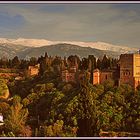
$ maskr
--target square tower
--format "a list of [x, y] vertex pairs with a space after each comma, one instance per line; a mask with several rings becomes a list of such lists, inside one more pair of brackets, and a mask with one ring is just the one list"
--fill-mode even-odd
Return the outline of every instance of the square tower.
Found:
[[136, 88], [139, 84], [140, 86], [140, 54], [134, 54], [133, 57], [133, 69], [134, 83], [134, 88]]
[[120, 84], [128, 84], [135, 88], [140, 84], [140, 54], [121, 54], [120, 57]]

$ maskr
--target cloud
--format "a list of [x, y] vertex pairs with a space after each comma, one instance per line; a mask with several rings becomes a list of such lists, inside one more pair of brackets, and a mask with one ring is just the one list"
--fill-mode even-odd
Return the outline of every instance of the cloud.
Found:
[[[5, 13], [5, 15], [0, 14], [0, 19], [3, 21], [0, 23], [0, 31], [2, 31], [5, 36], [9, 37], [13, 36], [13, 37], [36, 38], [46, 38], [52, 40], [60, 40], [95, 41], [102, 41], [115, 44], [135, 47], [139, 47], [139, 40], [138, 36], [140, 36], [140, 27], [139, 29], [140, 21], [140, 4], [81, 4], [4, 4], [0, 4], [0, 13]], [[7, 34], [1, 29], [5, 24], [9, 29], [15, 28], [11, 35]], [[6, 16], [5, 18], [3, 17], [1, 19], [1, 16]]]
[[25, 21], [26, 22], [23, 16], [22, 16], [18, 14], [14, 16], [9, 16], [8, 14], [4, 13], [0, 13], [0, 27], [7, 28], [14, 28], [14, 29], [18, 27], [22, 27], [20, 26], [24, 25]]

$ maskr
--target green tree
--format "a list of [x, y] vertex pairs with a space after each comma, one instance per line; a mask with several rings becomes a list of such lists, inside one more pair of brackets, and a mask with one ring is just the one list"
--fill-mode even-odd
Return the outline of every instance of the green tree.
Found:
[[37, 58], [35, 57], [31, 57], [29, 63], [29, 65], [33, 66], [37, 64]]
[[63, 120], [57, 120], [53, 125], [45, 126], [44, 129], [45, 136], [53, 137], [51, 136], [56, 137], [72, 137], [76, 136], [77, 128], [76, 127], [72, 127], [64, 125], [64, 124]]
[[87, 70], [88, 68], [88, 59], [87, 58], [83, 58], [81, 64], [81, 69], [83, 70]]
[[101, 69], [102, 63], [100, 59], [98, 57], [97, 62], [97, 67], [100, 71]]
[[7, 113], [10, 106], [8, 103], [4, 102], [0, 102], [0, 111], [3, 115], [5, 118], [7, 115]]
[[22, 69], [27, 69], [29, 64], [29, 61], [22, 59], [20, 63], [20, 64], [19, 68]]
[[10, 131], [13, 132], [16, 136], [23, 135], [23, 136], [27, 134], [25, 132], [26, 126], [26, 124], [25, 126], [27, 120], [28, 114], [28, 109], [22, 107], [24, 106], [19, 102], [19, 98], [17, 96], [15, 99], [14, 97], [14, 102], [12, 106], [10, 107], [9, 112], [5, 121], [4, 120], [5, 124], [5, 128], [10, 132]]
[[28, 98], [24, 98], [22, 101], [23, 106], [25, 107], [29, 105], [30, 104], [30, 100]]
[[98, 112], [97, 109], [96, 94], [92, 91], [89, 83], [89, 79], [87, 79], [87, 74], [85, 74], [85, 78], [84, 78], [85, 80], [81, 83], [81, 87], [79, 93], [79, 106], [78, 104], [79, 111], [77, 115], [78, 115], [78, 126], [79, 128], [77, 134], [79, 136], [94, 136], [98, 135], [98, 127], [97, 122], [98, 124], [97, 115], [98, 117], [97, 112]]
[[5, 99], [9, 97], [9, 90], [7, 85], [4, 79], [0, 79], [0, 98], [4, 98]]
[[19, 61], [18, 56], [15, 56], [12, 60], [12, 67], [15, 68], [19, 68], [20, 63], [20, 59]]
[[101, 68], [104, 69], [108, 69], [110, 66], [110, 59], [105, 55], [104, 54], [102, 61], [102, 63]]

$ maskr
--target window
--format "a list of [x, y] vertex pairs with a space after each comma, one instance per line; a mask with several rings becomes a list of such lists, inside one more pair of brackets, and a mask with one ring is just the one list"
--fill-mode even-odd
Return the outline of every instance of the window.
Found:
[[105, 77], [106, 81], [107, 79], [107, 74]]

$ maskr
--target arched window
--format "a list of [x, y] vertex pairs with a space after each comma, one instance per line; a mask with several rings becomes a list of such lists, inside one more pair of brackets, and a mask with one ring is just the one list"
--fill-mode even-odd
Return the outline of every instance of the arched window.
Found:
[[123, 72], [124, 77], [125, 76], [125, 72]]

